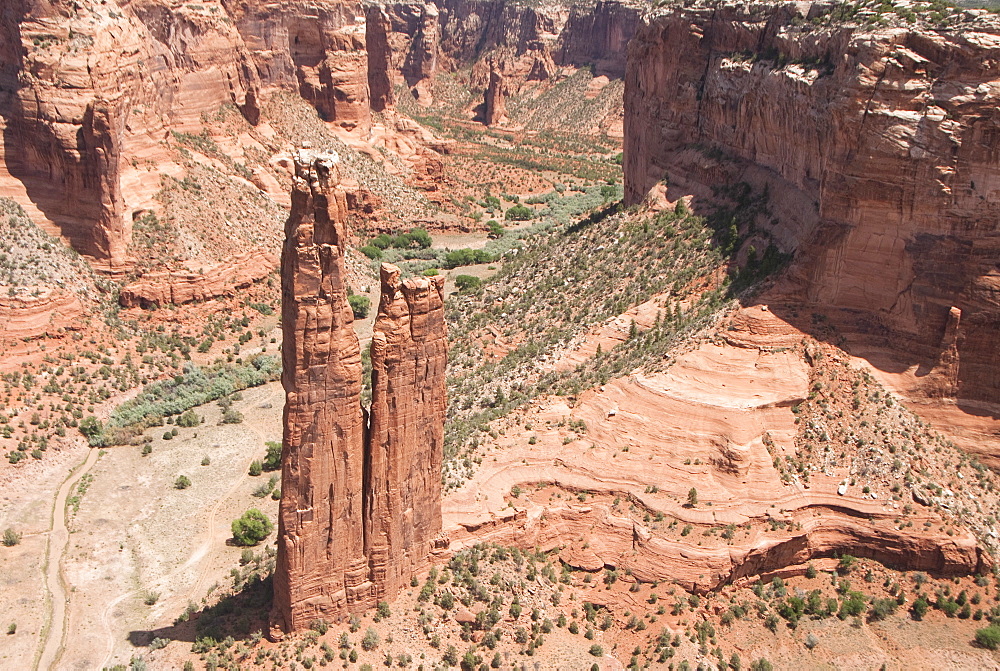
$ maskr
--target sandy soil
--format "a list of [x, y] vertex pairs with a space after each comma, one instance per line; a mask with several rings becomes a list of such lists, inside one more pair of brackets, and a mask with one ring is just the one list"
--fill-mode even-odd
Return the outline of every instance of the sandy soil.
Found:
[[[199, 427], [179, 429], [179, 435], [168, 442], [162, 439], [164, 426], [148, 431], [154, 437], [152, 454], [143, 457], [138, 447], [111, 448], [92, 470], [93, 479], [75, 514], [70, 507], [70, 542], [62, 566], [71, 591], [68, 606], [68, 635], [57, 668], [90, 669], [128, 662], [134, 651], [132, 643], [147, 643], [151, 630], [171, 624], [190, 602], [199, 603], [213, 584], [223, 580], [231, 568], [237, 565], [241, 549], [228, 544], [230, 521], [250, 507], [260, 507], [274, 520], [278, 502], [250, 495], [269, 474], [254, 478], [246, 474], [250, 461], [263, 455], [265, 440], [280, 440], [282, 395], [278, 382], [243, 392], [244, 399], [233, 405], [247, 418], [242, 424], [218, 425], [219, 409], [213, 404], [196, 409], [206, 420]], [[182, 491], [172, 485], [181, 473], [191, 478], [192, 486]], [[152, 592], [159, 595], [154, 605], [146, 606], [143, 599]], [[200, 465], [204, 456], [209, 456], [210, 465]], [[5, 668], [25, 668], [16, 664]]]

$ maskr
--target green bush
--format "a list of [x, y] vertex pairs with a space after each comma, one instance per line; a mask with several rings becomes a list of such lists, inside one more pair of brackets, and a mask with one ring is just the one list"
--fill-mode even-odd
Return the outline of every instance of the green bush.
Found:
[[589, 654], [596, 657], [602, 657], [604, 654], [604, 650], [602, 646], [598, 644], [593, 644], [589, 649]]
[[362, 649], [366, 651], [371, 651], [375, 649], [379, 646], [380, 640], [376, 631], [372, 628], [368, 628], [361, 642]]
[[87, 438], [90, 445], [95, 446], [100, 446], [104, 444], [102, 441], [104, 429], [102, 424], [95, 416], [89, 416], [80, 421], [79, 426], [79, 431]]
[[363, 246], [359, 250], [360, 252], [370, 259], [375, 260], [379, 260], [383, 257], [382, 251], [380, 248], [372, 244]]
[[281, 459], [282, 443], [274, 441], [266, 442], [267, 451], [262, 465], [264, 471], [273, 471], [281, 468]]
[[873, 600], [869, 613], [869, 619], [873, 621], [879, 621], [883, 620], [896, 611], [898, 604], [895, 598], [881, 598]]
[[223, 424], [238, 424], [243, 422], [244, 418], [243, 414], [231, 407], [227, 407], [223, 412], [221, 422]]
[[264, 540], [273, 530], [273, 524], [261, 510], [252, 507], [244, 513], [241, 517], [233, 521], [231, 527], [233, 538], [237, 545], [246, 546], [253, 546]]
[[464, 275], [458, 275], [455, 279], [455, 283], [460, 292], [474, 291], [480, 288], [482, 284], [482, 280], [474, 276]]
[[249, 475], [255, 477], [261, 475], [263, 469], [263, 465], [261, 461], [256, 459], [251, 462], [249, 469]]
[[1000, 646], [1000, 625], [992, 624], [987, 627], [980, 629], [975, 632], [975, 640], [976, 644], [990, 650], [997, 650]]
[[21, 533], [15, 531], [11, 528], [7, 528], [4, 532], [2, 542], [4, 546], [11, 547], [20, 543], [22, 537]]
[[187, 410], [179, 416], [176, 421], [177, 426], [188, 428], [197, 426], [201, 422], [201, 418], [192, 410]]
[[453, 250], [446, 253], [444, 258], [443, 267], [450, 269], [462, 266], [492, 262], [496, 260], [495, 256], [484, 250], [463, 248], [464, 249]]
[[492, 239], [497, 239], [503, 236], [506, 232], [504, 227], [497, 221], [492, 219], [487, 222], [488, 233], [488, 237]]
[[505, 219], [509, 221], [526, 221], [532, 219], [534, 216], [534, 212], [532, 209], [520, 204], [517, 204], [508, 209], [505, 214]]
[[192, 483], [188, 477], [184, 475], [180, 475], [174, 482], [174, 487], [177, 489], [185, 489], [191, 486]]
[[368, 316], [371, 306], [371, 301], [367, 296], [359, 295], [348, 295], [348, 301], [355, 318], [362, 319]]

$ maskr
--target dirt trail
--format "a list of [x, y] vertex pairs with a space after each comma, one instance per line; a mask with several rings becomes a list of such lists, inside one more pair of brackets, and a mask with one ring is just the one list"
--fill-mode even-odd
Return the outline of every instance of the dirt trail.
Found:
[[40, 638], [39, 649], [33, 668], [49, 669], [55, 667], [61, 654], [66, 633], [65, 629], [68, 598], [62, 573], [62, 558], [69, 541], [69, 532], [66, 522], [66, 503], [70, 493], [82, 476], [88, 472], [97, 461], [101, 450], [91, 449], [85, 460], [70, 473], [57, 492], [53, 506], [51, 527], [48, 535], [45, 557], [45, 583], [49, 614]]

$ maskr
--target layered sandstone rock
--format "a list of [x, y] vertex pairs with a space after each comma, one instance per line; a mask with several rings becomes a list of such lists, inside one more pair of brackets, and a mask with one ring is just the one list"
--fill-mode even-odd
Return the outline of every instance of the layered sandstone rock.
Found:
[[[909, 364], [935, 365], [942, 350], [955, 349], [950, 365], [955, 383], [931, 387], [962, 398], [993, 402], [1000, 400], [1000, 351], [996, 337], [1000, 308], [996, 267], [1000, 255], [1000, 240], [993, 225], [1000, 207], [1000, 114], [1000, 24], [995, 18], [953, 19], [950, 28], [907, 26], [873, 29], [838, 23], [816, 28], [798, 14], [795, 4], [674, 8], [645, 22], [630, 45], [625, 98], [625, 200], [635, 203], [666, 173], [672, 192], [707, 195], [712, 187], [744, 181], [769, 188], [776, 217], [773, 233], [786, 250], [797, 250], [794, 297], [847, 315], [845, 331], [880, 336], [883, 347], [904, 356]], [[951, 308], [961, 310], [960, 323]]]
[[279, 266], [280, 259], [264, 250], [255, 250], [239, 256], [231, 260], [207, 269], [200, 273], [184, 272], [157, 272], [144, 274], [137, 281], [121, 288], [118, 302], [124, 307], [140, 307], [147, 308], [209, 300], [217, 297], [233, 295], [237, 291], [265, 278]]
[[345, 237], [346, 197], [339, 184], [338, 157], [330, 153], [316, 157], [303, 153], [296, 162], [291, 214], [287, 222], [282, 264], [283, 385], [286, 391], [282, 464], [282, 494], [279, 516], [277, 568], [274, 577], [274, 605], [271, 617], [272, 626], [284, 631], [301, 629], [314, 619], [370, 606], [374, 591], [364, 553], [363, 494], [363, 454], [365, 423], [360, 402], [361, 382], [361, 354], [345, 287]]
[[75, 329], [81, 327], [77, 320], [85, 314], [84, 308], [77, 296], [65, 291], [49, 287], [30, 289], [22, 288], [12, 291], [0, 285], [0, 340], [20, 338], [29, 338], [45, 335], [54, 335], [61, 331]]
[[103, 269], [118, 270], [126, 267], [132, 220], [128, 212], [139, 196], [122, 190], [123, 174], [142, 182], [143, 174], [131, 159], [154, 156], [168, 131], [199, 132], [205, 114], [216, 114], [223, 103], [235, 106], [254, 125], [260, 120], [258, 101], [262, 88], [295, 90], [326, 119], [350, 128], [369, 125], [367, 62], [361, 6], [348, 0], [323, 3], [209, 0], [203, 3], [165, 3], [159, 0], [26, 0], [4, 4], [0, 11], [0, 194], [18, 199], [49, 232], [64, 236], [78, 251], [92, 257]]
[[446, 328], [443, 306], [444, 276], [420, 277], [401, 280], [399, 268], [384, 263], [381, 270], [381, 298], [371, 346], [372, 378], [371, 421], [366, 454], [365, 527], [365, 554], [369, 557], [379, 596], [393, 595], [424, 562], [442, 526], [441, 512], [443, 433], [446, 410], [445, 368], [447, 355]]
[[443, 278], [418, 278], [401, 282], [397, 268], [386, 265], [382, 271], [382, 298], [372, 344], [373, 394], [370, 430], [361, 407], [361, 357], [345, 286], [345, 229], [348, 200], [340, 181], [336, 154], [313, 155], [303, 149], [297, 160], [291, 214], [287, 222], [282, 264], [283, 385], [286, 393], [278, 554], [271, 619], [273, 635], [301, 629], [315, 619], [361, 611], [395, 595], [405, 579], [424, 563], [441, 528], [441, 472], [445, 399], [446, 330], [443, 312]]

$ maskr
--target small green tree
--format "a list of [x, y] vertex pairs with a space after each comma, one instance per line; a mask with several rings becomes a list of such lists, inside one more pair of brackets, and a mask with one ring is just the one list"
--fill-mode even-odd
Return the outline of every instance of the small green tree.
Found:
[[687, 501], [687, 507], [695, 507], [698, 502], [698, 494], [696, 488], [692, 487], [688, 492]]
[[509, 221], [526, 221], [532, 219], [534, 216], [534, 212], [532, 209], [520, 204], [517, 204], [508, 209], [505, 215], [505, 219]]
[[256, 545], [265, 539], [273, 529], [273, 524], [261, 510], [252, 507], [240, 517], [232, 522], [231, 528], [234, 540], [237, 545], [246, 546]]
[[487, 222], [488, 233], [488, 237], [492, 239], [502, 238], [505, 233], [505, 228], [497, 221], [492, 219]]
[[281, 461], [282, 443], [274, 441], [266, 442], [267, 451], [263, 463], [263, 470], [268, 471], [273, 471], [281, 468]]
[[461, 293], [477, 290], [481, 287], [482, 283], [481, 279], [474, 276], [462, 274], [455, 277], [455, 283]]
[[263, 468], [263, 463], [258, 459], [256, 459], [251, 462], [249, 469], [249, 475], [255, 477], [261, 475]]
[[371, 308], [371, 301], [367, 296], [361, 295], [348, 295], [348, 301], [353, 313], [354, 317], [358, 319], [362, 319], [368, 316]]
[[912, 616], [914, 620], [921, 620], [926, 614], [929, 609], [929, 603], [923, 595], [921, 595], [912, 603], [910, 610]]
[[81, 433], [87, 438], [90, 445], [95, 446], [99, 446], [103, 445], [103, 436], [104, 428], [101, 422], [95, 417], [91, 415], [81, 420], [78, 427]]

